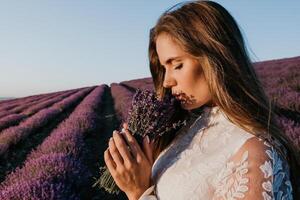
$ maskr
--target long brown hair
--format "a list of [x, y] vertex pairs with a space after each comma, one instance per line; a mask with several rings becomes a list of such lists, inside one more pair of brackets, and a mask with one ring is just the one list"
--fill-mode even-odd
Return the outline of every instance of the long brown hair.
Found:
[[[244, 40], [237, 23], [228, 11], [219, 4], [211, 1], [188, 1], [176, 5], [166, 11], [161, 15], [156, 24], [150, 31], [149, 50], [150, 71], [153, 79], [155, 90], [160, 97], [162, 97], [171, 90], [163, 87], [163, 84], [165, 72], [159, 61], [156, 49], [156, 40], [159, 34], [164, 33], [168, 35], [181, 46], [183, 50], [197, 59], [202, 68], [212, 96], [212, 101], [225, 113], [229, 120], [248, 132], [270, 142], [289, 163], [291, 172], [291, 181], [293, 185], [293, 193], [295, 200], [299, 195], [299, 176], [297, 170], [300, 164], [298, 150], [275, 121], [275, 114], [274, 107], [266, 95], [256, 74], [252, 63], [248, 55]], [[156, 142], [155, 145], [160, 152], [173, 140], [170, 136]], [[287, 150], [283, 151], [281, 145]]]

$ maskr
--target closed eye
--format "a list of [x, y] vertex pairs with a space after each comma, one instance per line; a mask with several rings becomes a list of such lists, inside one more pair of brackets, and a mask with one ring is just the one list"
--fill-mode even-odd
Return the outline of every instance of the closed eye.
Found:
[[177, 70], [181, 69], [183, 65], [181, 64], [177, 66], [173, 69]]

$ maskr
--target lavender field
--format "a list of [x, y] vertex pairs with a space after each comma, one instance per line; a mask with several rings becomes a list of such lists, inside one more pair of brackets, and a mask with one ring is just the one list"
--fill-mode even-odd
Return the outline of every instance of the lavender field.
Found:
[[[99, 167], [104, 165], [103, 154], [108, 144], [108, 140], [112, 135], [112, 131], [119, 128], [122, 119], [126, 117], [134, 93], [137, 88], [146, 89], [154, 89], [151, 77], [114, 83], [109, 86], [104, 84], [58, 92], [0, 101], [0, 199], [10, 200], [17, 199], [31, 200], [36, 199], [119, 199], [126, 199], [125, 193], [116, 197], [91, 186], [99, 175], [98, 171]], [[255, 68], [267, 94], [275, 106], [278, 122], [284, 129], [286, 134], [300, 149], [300, 57], [267, 61], [255, 63]]]

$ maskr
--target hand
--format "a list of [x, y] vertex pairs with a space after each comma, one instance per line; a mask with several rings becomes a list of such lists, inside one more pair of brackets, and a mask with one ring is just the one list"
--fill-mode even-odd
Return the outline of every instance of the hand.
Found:
[[[151, 186], [151, 173], [153, 162], [153, 143], [149, 144], [145, 138], [143, 142], [143, 151], [136, 140], [128, 130], [128, 125], [123, 123], [124, 133], [119, 133], [118, 131], [114, 131], [113, 136], [109, 142], [109, 147], [104, 153], [104, 159], [107, 167], [119, 188], [124, 191], [130, 200], [137, 200], [144, 192], [147, 189]], [[126, 144], [123, 138], [120, 134], [123, 134], [129, 145], [131, 153], [130, 153]]]

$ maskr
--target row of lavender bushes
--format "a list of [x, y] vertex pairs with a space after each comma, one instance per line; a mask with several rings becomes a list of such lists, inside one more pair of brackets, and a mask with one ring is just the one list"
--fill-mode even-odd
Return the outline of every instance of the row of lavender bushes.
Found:
[[266, 92], [269, 97], [274, 103], [280, 107], [298, 112], [300, 112], [300, 57], [295, 57], [297, 58], [292, 58], [269, 61], [260, 62], [255, 64], [255, 69], [264, 87]]
[[291, 115], [287, 116], [281, 115], [276, 117], [276, 120], [283, 129], [285, 133], [294, 143], [300, 151], [300, 123], [299, 119], [300, 113], [300, 57], [294, 57], [296, 58], [291, 58], [276, 60], [259, 62], [254, 64], [257, 74], [265, 90], [267, 95], [272, 102], [278, 108], [286, 110]]
[[[11, 99], [1, 100], [0, 101], [0, 111], [4, 105], [8, 105], [17, 104], [14, 106], [17, 106], [23, 104], [25, 102], [32, 101], [38, 99], [47, 97], [51, 95], [59, 94], [73, 90], [75, 89], [70, 89], [72, 90], [66, 90], [58, 91], [47, 93], [40, 94], [27, 96], [25, 97], [20, 97]], [[82, 88], [78, 88], [74, 90], [77, 90]]]
[[38, 129], [42, 127], [52, 120], [57, 116], [73, 105], [76, 104], [95, 87], [90, 87], [81, 90], [74, 94], [66, 98], [50, 107], [41, 110], [31, 117], [22, 122], [17, 126], [13, 126], [9, 128], [2, 131], [0, 135], [0, 156], [3, 156], [8, 150], [11, 146], [16, 144], [27, 137]]
[[114, 102], [113, 101], [115, 111], [120, 121], [121, 121], [127, 118], [128, 116], [128, 112], [131, 106], [131, 101], [133, 97], [134, 94], [135, 93], [129, 90], [125, 87], [121, 85], [116, 83], [112, 83], [110, 86], [111, 88], [111, 92]]
[[3, 111], [12, 109], [16, 107], [17, 106], [23, 105], [25, 103], [31, 102], [45, 98], [51, 95], [54, 95], [58, 93], [62, 93], [64, 91], [60, 91], [58, 92], [48, 93], [44, 94], [34, 95], [26, 97], [23, 97], [15, 99], [8, 100], [2, 101], [0, 101], [0, 111]]
[[283, 116], [277, 116], [276, 119], [277, 123], [282, 127], [286, 135], [291, 139], [298, 149], [300, 152], [300, 123], [293, 120], [285, 117]]
[[[48, 107], [60, 101], [74, 93], [78, 91], [77, 89], [76, 91], [72, 91], [61, 94], [54, 97], [50, 97], [49, 99], [45, 99], [44, 101], [35, 103], [27, 108], [22, 106], [23, 107], [17, 110], [17, 111], [21, 111], [19, 110], [22, 109], [23, 112], [19, 113], [12, 113], [14, 111], [6, 111], [10, 113], [11, 113], [6, 116], [1, 118], [0, 121], [0, 131], [8, 127], [19, 124], [21, 121], [33, 115], [39, 111]], [[12, 109], [15, 110], [17, 109]], [[1, 131], [0, 133], [1, 135]]]
[[154, 90], [154, 87], [153, 83], [152, 78], [140, 78], [142, 79], [137, 79], [133, 80], [125, 81], [120, 82], [120, 85], [124, 85], [135, 89], [139, 89], [138, 88], [143, 90], [147, 89], [150, 90]]
[[23, 102], [29, 100], [29, 99], [40, 98], [50, 95], [54, 94], [59, 92], [60, 91], [55, 91], [57, 92], [48, 93], [33, 95], [28, 96], [24, 97], [15, 98], [11, 99], [3, 100], [0, 101], [0, 107], [1, 109], [2, 105], [6, 105], [13, 104], [19, 102]]
[[[72, 91], [64, 91], [66, 92], [61, 92], [54, 94], [46, 96], [42, 98], [36, 99], [38, 100], [29, 101], [25, 101], [19, 105], [16, 106], [8, 110], [6, 110], [0, 111], [0, 119], [7, 116], [11, 114], [16, 114], [20, 113], [29, 108], [33, 106], [41, 103], [46, 101], [57, 97], [64, 94], [71, 93]], [[76, 91], [74, 90], [73, 90], [74, 93]]]
[[78, 199], [82, 199], [82, 193], [87, 186], [87, 182], [91, 175], [82, 161], [86, 152], [84, 142], [84, 137], [97, 126], [99, 126], [99, 115], [95, 112], [102, 104], [102, 100], [104, 92], [107, 87], [106, 85], [101, 85], [94, 89], [75, 109], [68, 118], [61, 123], [36, 149], [29, 154], [22, 167], [17, 168], [14, 172], [8, 175], [5, 180], [0, 185], [0, 199], [12, 200], [17, 199], [29, 200], [38, 199], [64, 199], [69, 200]]
[[22, 102], [25, 100], [30, 99], [37, 97], [47, 96], [58, 92], [60, 91], [56, 91], [56, 92], [41, 94], [36, 95], [32, 95], [24, 97], [21, 97], [9, 99], [1, 100], [0, 103], [0, 109], [2, 105], [7, 104], [7, 105], [10, 104], [15, 103], [19, 101], [23, 101]]
[[11, 114], [23, 112], [21, 111], [37, 103], [44, 101], [49, 98], [51, 98], [55, 96], [56, 96], [56, 94], [54, 95], [49, 95], [45, 97], [40, 98], [30, 101], [25, 101], [20, 105], [16, 105], [16, 106], [11, 108], [7, 110], [6, 109], [1, 111], [0, 112], [0, 119], [6, 116]]
[[38, 95], [28, 98], [24, 98], [22, 102], [22, 99], [19, 99], [14, 102], [12, 102], [2, 103], [0, 107], [0, 112], [7, 111], [25, 103], [31, 102], [41, 99], [45, 97], [45, 95]]

